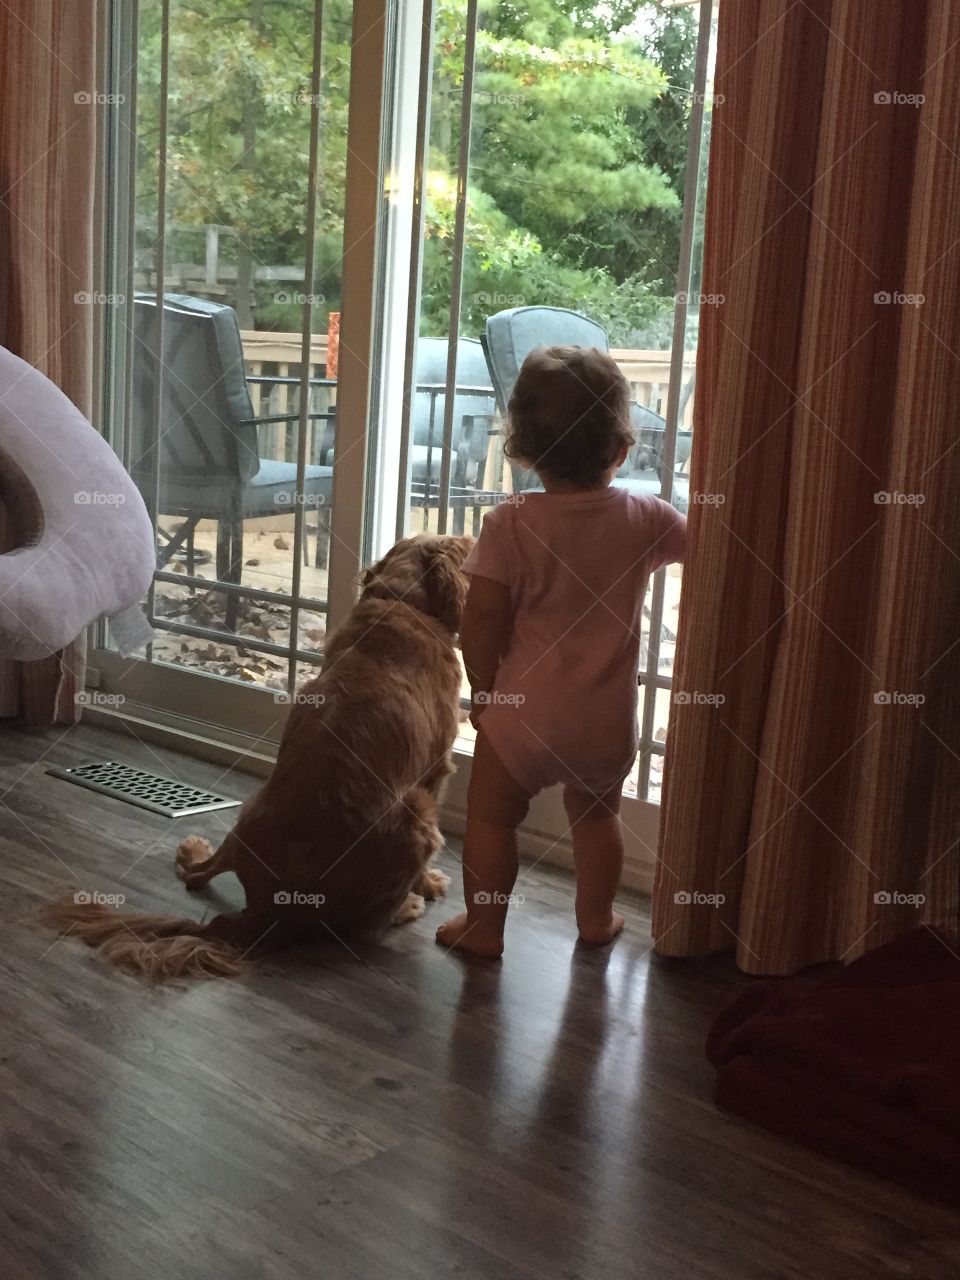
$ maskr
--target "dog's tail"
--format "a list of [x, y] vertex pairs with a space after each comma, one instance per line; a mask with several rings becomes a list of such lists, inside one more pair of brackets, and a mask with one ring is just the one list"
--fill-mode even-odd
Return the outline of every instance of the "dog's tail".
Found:
[[39, 922], [93, 947], [112, 965], [155, 982], [179, 978], [236, 976], [248, 968], [247, 952], [254, 948], [258, 939], [250, 934], [253, 920], [244, 911], [218, 916], [205, 925], [180, 917], [142, 913], [121, 913], [99, 903], [76, 902], [72, 897], [43, 907], [39, 915]]

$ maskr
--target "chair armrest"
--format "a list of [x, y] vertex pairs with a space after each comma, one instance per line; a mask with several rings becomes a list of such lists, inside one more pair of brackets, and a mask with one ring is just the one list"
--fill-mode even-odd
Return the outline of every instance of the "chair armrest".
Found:
[[[283, 385], [298, 386], [302, 384], [302, 378], [291, 375], [274, 375], [248, 374], [245, 379], [249, 383], [255, 383], [259, 385]], [[309, 386], [322, 386], [333, 387], [337, 386], [337, 380], [323, 377], [312, 377], [308, 380]]]
[[[322, 422], [326, 424], [322, 431], [319, 443], [314, 437], [314, 452], [318, 464], [322, 466], [328, 465], [328, 457], [335, 444], [336, 408], [330, 410], [310, 413], [306, 415], [308, 422]], [[300, 421], [299, 413], [276, 415], [265, 415], [242, 421], [240, 425], [251, 425], [258, 426]]]
[[493, 428], [494, 415], [489, 413], [463, 415], [461, 438], [457, 446], [457, 454], [463, 453], [471, 460], [481, 464], [485, 462], [488, 455], [491, 436], [499, 434], [501, 428]]
[[[665, 428], [644, 428], [638, 433], [638, 441], [631, 452], [630, 459], [631, 467], [636, 468], [641, 459], [641, 454], [645, 451], [651, 455], [651, 465], [656, 469], [658, 476], [662, 474], [662, 453], [665, 436]], [[674, 470], [676, 474], [684, 474], [691, 450], [684, 447], [684, 443], [693, 440], [693, 430], [679, 427], [676, 434], [675, 459]]]
[[[300, 420], [300, 413], [288, 413], [290, 414], [267, 415], [241, 420], [239, 425], [251, 425], [274, 424], [284, 422], [296, 422]], [[328, 411], [310, 413], [306, 415], [308, 421], [322, 420], [335, 421], [336, 411], [332, 409]]]
[[636, 440], [628, 455], [628, 465], [631, 472], [655, 468], [659, 474], [661, 453], [664, 438], [665, 426], [650, 424], [641, 426], [634, 425]]

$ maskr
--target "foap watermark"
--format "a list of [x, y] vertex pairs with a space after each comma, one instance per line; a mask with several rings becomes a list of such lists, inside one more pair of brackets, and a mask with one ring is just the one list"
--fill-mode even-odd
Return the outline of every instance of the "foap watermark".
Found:
[[879, 291], [874, 294], [873, 300], [876, 305], [907, 306], [919, 307], [925, 304], [925, 295], [921, 293], [905, 293], [898, 291]]
[[274, 893], [274, 905], [282, 905], [320, 907], [325, 904], [326, 898], [324, 894], [318, 893], [307, 893], [299, 891], [289, 891], [281, 890]]
[[265, 102], [277, 105], [309, 106], [322, 105], [322, 95], [314, 94], [301, 90], [278, 91], [267, 92], [264, 96]]
[[523, 493], [497, 493], [492, 495], [488, 505], [492, 506], [507, 505], [520, 506], [524, 504], [527, 496]]
[[87, 305], [102, 306], [125, 305], [126, 295], [93, 291], [76, 291], [72, 299], [76, 305]]
[[522, 507], [526, 501], [526, 493], [494, 493], [492, 489], [476, 489], [470, 495], [470, 505], [478, 507]]
[[711, 294], [679, 292], [675, 296], [675, 303], [692, 307], [703, 307], [707, 306], [718, 307], [724, 305], [727, 297], [721, 293]]
[[324, 693], [314, 692], [295, 692], [291, 694], [286, 691], [279, 691], [273, 695], [273, 702], [278, 705], [292, 705], [307, 706], [316, 708], [324, 705], [326, 700]]
[[917, 108], [923, 105], [927, 99], [923, 93], [906, 93], [896, 90], [882, 90], [874, 93], [873, 100], [876, 105], [905, 105]]
[[110, 506], [119, 506], [124, 504], [126, 500], [126, 495], [118, 492], [89, 491], [84, 490], [74, 492], [73, 500], [76, 505], [105, 507]]
[[724, 493], [714, 493], [695, 491], [689, 494], [689, 502], [698, 505], [719, 507], [725, 504], [726, 499]]
[[919, 893], [904, 893], [896, 890], [892, 891], [874, 892], [873, 899], [874, 904], [879, 905], [910, 906], [922, 906], [926, 900], [926, 895]]
[[681, 691], [674, 692], [673, 702], [678, 705], [723, 706], [726, 701], [726, 696], [721, 693], [710, 693], [698, 691]]
[[922, 707], [926, 702], [926, 695], [919, 693], [910, 693], [899, 691], [879, 691], [874, 693], [873, 698], [874, 703], [879, 706], [901, 706]]
[[712, 104], [721, 105], [727, 100], [724, 94], [717, 94], [707, 91], [693, 91], [677, 86], [669, 86], [666, 91], [670, 95], [680, 98], [692, 104], [708, 106]]
[[699, 891], [679, 890], [674, 893], [673, 898], [675, 905], [695, 905], [720, 906], [727, 900], [723, 893], [707, 893]]
[[126, 700], [125, 695], [117, 693], [108, 693], [93, 689], [85, 689], [77, 692], [74, 696], [75, 705], [83, 707], [93, 707], [118, 708], [124, 704]]
[[122, 907], [126, 901], [125, 895], [121, 893], [105, 893], [95, 890], [91, 891], [79, 890], [73, 894], [73, 900], [76, 905], [91, 905], [113, 907]]
[[476, 304], [483, 306], [490, 305], [502, 307], [509, 307], [526, 305], [526, 299], [524, 295], [513, 293], [496, 292], [490, 293], [481, 291], [473, 294], [473, 299]]
[[93, 105], [98, 106], [102, 105], [113, 106], [123, 105], [126, 101], [126, 95], [118, 93], [104, 93], [96, 91], [78, 91], [72, 97], [75, 104], [84, 106]]
[[486, 105], [505, 106], [513, 108], [517, 108], [521, 106], [524, 100], [524, 94], [515, 92], [503, 92], [478, 90], [473, 94], [474, 105]]
[[507, 693], [496, 691], [480, 691], [474, 694], [474, 702], [478, 705], [488, 706], [493, 705], [503, 705], [517, 707], [521, 706], [526, 702], [525, 694]]
[[876, 505], [905, 506], [914, 506], [918, 507], [924, 504], [927, 497], [921, 493], [907, 493], [899, 491], [878, 491], [874, 493], [873, 500]]
[[280, 507], [288, 507], [300, 505], [312, 508], [321, 507], [327, 504], [327, 498], [321, 494], [279, 492], [273, 497], [274, 505]]
[[299, 291], [281, 290], [274, 294], [273, 301], [277, 304], [283, 304], [322, 306], [326, 304], [327, 299], [324, 293], [306, 293]]
[[473, 895], [473, 900], [476, 905], [497, 905], [518, 906], [525, 902], [525, 895], [512, 893], [508, 894], [496, 891], [479, 891]]

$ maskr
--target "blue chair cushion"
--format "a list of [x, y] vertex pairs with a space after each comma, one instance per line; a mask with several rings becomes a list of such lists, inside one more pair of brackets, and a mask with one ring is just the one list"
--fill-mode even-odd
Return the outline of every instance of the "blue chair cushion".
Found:
[[158, 319], [155, 295], [137, 293], [134, 297], [135, 334], [133, 391], [136, 401], [133, 447], [135, 478], [142, 489], [148, 488], [157, 449], [160, 472], [192, 485], [217, 484], [249, 479], [256, 474], [259, 460], [257, 430], [253, 422], [254, 410], [245, 376], [243, 351], [237, 316], [232, 307], [183, 294], [165, 294], [163, 306], [163, 417], [155, 440], [152, 429], [157, 373], [156, 350]]
[[[261, 459], [258, 472], [241, 487], [235, 484], [195, 485], [161, 479], [160, 494], [160, 511], [165, 514], [185, 514], [203, 519], [226, 519], [236, 514], [242, 519], [258, 518], [294, 510], [296, 490], [296, 464], [270, 459]], [[307, 465], [303, 489], [305, 507], [314, 508], [331, 505], [333, 488], [333, 466]], [[240, 511], [235, 511], [232, 505], [240, 495]]]
[[596, 348], [605, 352], [609, 350], [608, 336], [601, 326], [588, 317], [568, 309], [546, 306], [512, 307], [487, 318], [485, 336], [490, 368], [501, 412], [505, 412], [522, 364], [531, 351], [542, 346], [571, 345]]
[[[430, 476], [432, 484], [438, 484], [442, 465], [442, 450], [438, 442], [432, 447], [432, 454], [427, 445], [412, 445], [410, 451], [411, 481], [422, 483], [426, 481], [428, 466], [428, 455], [430, 464]], [[451, 475], [455, 466], [455, 458], [451, 462]]]
[[[482, 346], [478, 340], [460, 337], [457, 346], [456, 386], [489, 389], [489, 394], [454, 394], [453, 447], [457, 447], [463, 433], [463, 420], [466, 415], [492, 415], [495, 407], [494, 392]], [[430, 436], [432, 407], [434, 443], [436, 447], [442, 439], [446, 401], [446, 393], [415, 390], [411, 426], [412, 446], [427, 446]], [[417, 343], [416, 381], [418, 386], [445, 386], [447, 375], [448, 339], [436, 337], [421, 337]]]

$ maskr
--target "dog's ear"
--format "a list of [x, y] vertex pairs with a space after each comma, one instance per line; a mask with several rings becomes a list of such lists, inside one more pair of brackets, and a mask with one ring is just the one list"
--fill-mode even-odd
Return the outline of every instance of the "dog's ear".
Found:
[[425, 564], [424, 582], [431, 615], [439, 619], [447, 629], [455, 634], [459, 632], [468, 588], [468, 580], [460, 569], [466, 554], [465, 540], [451, 537], [437, 539], [423, 545]]
[[401, 553], [410, 546], [412, 539], [403, 539], [393, 547], [378, 561], [362, 572], [359, 581], [361, 595], [377, 582], [383, 579], [388, 562], [392, 562]]

